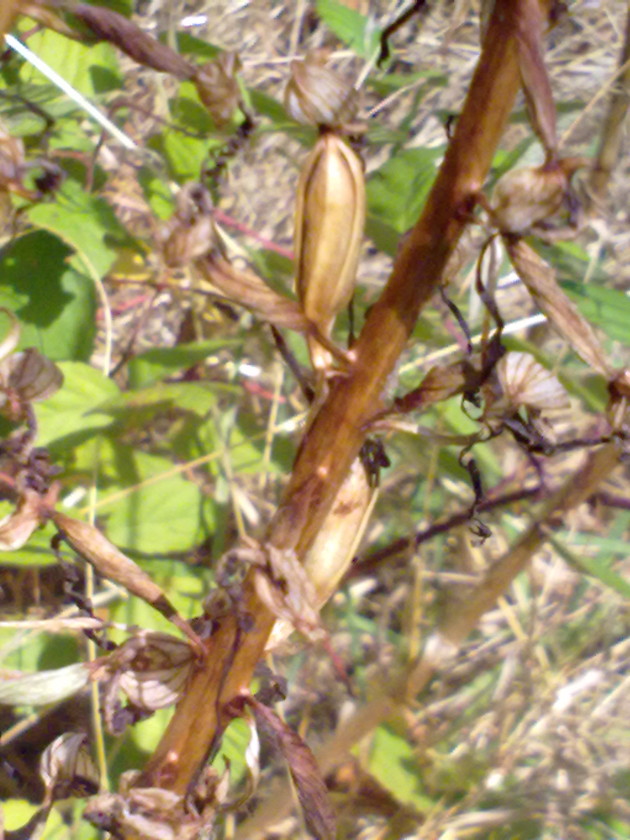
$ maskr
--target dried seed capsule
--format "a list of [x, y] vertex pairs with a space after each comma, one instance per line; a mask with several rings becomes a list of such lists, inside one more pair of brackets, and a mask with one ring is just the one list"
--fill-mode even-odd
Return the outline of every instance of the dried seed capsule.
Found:
[[568, 201], [570, 195], [570, 179], [576, 170], [588, 162], [583, 158], [570, 157], [535, 167], [526, 167], [510, 170], [497, 183], [494, 189], [491, 203], [495, 222], [502, 233], [527, 234], [537, 225], [549, 219], [558, 213]]
[[555, 375], [544, 367], [529, 353], [513, 351], [508, 353], [497, 363], [497, 372], [503, 395], [511, 411], [523, 407], [539, 411], [546, 411], [567, 408], [569, 404], [567, 393]]
[[301, 123], [332, 128], [342, 126], [353, 119], [358, 109], [357, 91], [334, 71], [325, 66], [321, 57], [315, 54], [309, 54], [304, 60], [291, 62], [291, 77], [285, 90], [284, 98], [285, 108], [292, 118]]
[[193, 663], [190, 644], [168, 634], [155, 632], [145, 632], [140, 639], [132, 639], [123, 645], [120, 652], [123, 657], [126, 646], [133, 653], [137, 650], [132, 660], [125, 664], [120, 674], [120, 687], [134, 705], [146, 710], [152, 711], [175, 704], [180, 697], [187, 683]]
[[67, 798], [71, 796], [82, 797], [95, 793], [99, 788], [99, 778], [98, 773], [87, 748], [87, 736], [82, 733], [64, 733], [51, 742], [43, 752], [40, 763], [40, 773], [47, 791], [47, 796], [54, 800]]
[[[363, 168], [360, 159], [346, 143], [333, 133], [326, 132], [321, 135], [303, 168], [298, 185], [295, 226], [296, 288], [305, 316], [315, 324], [324, 336], [329, 337], [336, 315], [349, 303], [353, 293], [365, 218], [365, 186]], [[308, 339], [313, 366], [320, 371], [331, 365], [331, 355], [314, 339]]]

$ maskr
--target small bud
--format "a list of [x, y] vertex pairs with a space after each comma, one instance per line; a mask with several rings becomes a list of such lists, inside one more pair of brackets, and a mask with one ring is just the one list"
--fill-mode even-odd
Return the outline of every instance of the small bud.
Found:
[[495, 223], [502, 233], [525, 235], [538, 225], [553, 217], [568, 204], [570, 197], [570, 180], [575, 171], [587, 163], [587, 159], [571, 157], [544, 164], [539, 167], [526, 167], [510, 170], [498, 181], [494, 189], [491, 204]]
[[298, 122], [306, 124], [331, 128], [341, 127], [353, 119], [358, 109], [357, 91], [334, 71], [325, 66], [320, 56], [311, 54], [303, 60], [291, 62], [291, 77], [285, 90], [284, 99], [285, 107], [290, 116]]
[[[362, 162], [347, 144], [333, 133], [327, 132], [321, 135], [303, 167], [298, 185], [295, 225], [296, 288], [305, 316], [316, 325], [322, 335], [329, 337], [336, 315], [348, 305], [354, 290], [365, 218], [365, 184]], [[309, 339], [312, 362], [316, 369], [329, 368], [331, 361], [330, 353], [322, 348], [316, 339]]]
[[52, 800], [62, 799], [70, 797], [84, 797], [96, 793], [99, 788], [99, 778], [98, 773], [87, 748], [87, 736], [82, 733], [64, 733], [55, 739], [43, 752], [40, 764], [40, 773], [45, 785], [48, 797]]

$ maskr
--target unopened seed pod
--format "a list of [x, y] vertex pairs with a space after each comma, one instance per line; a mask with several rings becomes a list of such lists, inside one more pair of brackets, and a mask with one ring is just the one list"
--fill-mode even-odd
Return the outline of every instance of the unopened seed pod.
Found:
[[319, 56], [311, 54], [303, 60], [291, 62], [291, 77], [285, 90], [284, 101], [286, 109], [292, 118], [301, 123], [332, 128], [342, 126], [353, 119], [358, 109], [357, 91], [337, 73], [325, 65]]
[[[320, 137], [304, 165], [298, 185], [295, 225], [296, 291], [306, 317], [315, 324], [323, 335], [328, 337], [337, 314], [347, 306], [353, 294], [365, 218], [365, 182], [362, 164], [359, 158], [347, 144], [333, 133], [325, 132]], [[316, 369], [321, 370], [330, 367], [331, 355], [311, 338], [309, 344], [312, 362]]]
[[[356, 459], [351, 466], [349, 474], [338, 492], [333, 505], [303, 561], [303, 567], [313, 592], [312, 607], [319, 610], [333, 594], [350, 566], [366, 529], [377, 491], [370, 483], [366, 470], [360, 459]], [[291, 633], [295, 624], [280, 618], [275, 624], [267, 644], [267, 650], [272, 650]]]
[[508, 171], [497, 183], [494, 189], [491, 203], [495, 222], [502, 233], [527, 234], [535, 226], [551, 218], [563, 208], [569, 195], [571, 177], [578, 168], [585, 165], [587, 161], [583, 158], [570, 157], [537, 167], [524, 167]]

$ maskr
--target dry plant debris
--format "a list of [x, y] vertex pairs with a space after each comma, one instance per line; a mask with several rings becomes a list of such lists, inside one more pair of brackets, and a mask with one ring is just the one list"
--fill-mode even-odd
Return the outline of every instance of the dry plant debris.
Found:
[[[100, 684], [102, 717], [111, 733], [126, 732], [121, 752], [108, 739], [112, 790], [90, 799], [85, 818], [117, 838], [197, 838], [230, 831], [237, 837], [292, 836], [304, 829], [316, 837], [627, 837], [628, 595], [628, 346], [610, 303], [580, 289], [628, 290], [628, 143], [619, 119], [604, 120], [611, 94], [628, 89], [623, 66], [614, 82], [626, 34], [622, 2], [554, 4], [506, 0], [504, 19], [495, 11], [480, 70], [478, 3], [418, 3], [142, 2], [131, 19], [96, 4], [34, 0], [0, 9], [0, 31], [27, 14], [44, 26], [117, 48], [125, 84], [107, 103], [145, 157], [100, 139], [85, 121], [90, 150], [31, 149], [0, 126], [0, 188], [6, 249], [30, 234], [40, 215], [23, 207], [56, 199], [60, 166], [79, 160], [86, 192], [105, 198], [136, 244], [120, 243], [102, 285], [101, 315], [91, 363], [114, 380], [91, 410], [115, 423], [99, 443], [116, 453], [92, 486], [104, 500], [102, 530], [62, 511], [58, 500], [91, 482], [89, 454], [69, 440], [44, 453], [36, 445], [50, 418], [32, 407], [62, 386], [59, 368], [36, 350], [23, 363], [10, 328], [0, 363], [1, 414], [13, 425], [0, 450], [0, 479], [11, 510], [0, 528], [0, 551], [19, 552], [49, 522], [105, 578], [85, 596], [69, 586], [83, 631], [61, 612], [53, 586], [36, 595], [27, 570], [2, 573], [3, 619], [21, 602], [50, 630], [105, 645], [103, 655], [65, 674], [69, 691]], [[78, 836], [85, 828], [53, 826], [55, 800], [93, 794], [108, 763], [92, 768], [83, 734], [89, 728], [84, 702], [55, 688], [58, 707], [21, 722], [11, 698], [24, 689], [34, 710], [42, 704], [42, 689], [10, 659], [2, 717], [0, 787], [16, 799], [21, 785], [39, 805], [24, 828], [34, 836]], [[176, 552], [176, 574], [165, 573], [158, 555], [103, 536], [116, 526], [115, 502], [165, 479], [171, 466], [198, 504], [213, 506], [214, 527]], [[277, 762], [250, 747], [241, 776], [206, 764], [208, 756], [238, 754], [221, 734], [235, 716], [276, 744], [294, 779], [302, 817]], [[126, 624], [115, 583], [159, 609], [193, 644], [144, 627], [123, 640], [111, 623]], [[364, 37], [403, 14], [389, 38], [390, 62], [379, 70], [364, 43], [343, 44], [330, 21], [346, 20], [343, 9], [370, 16]], [[251, 678], [270, 641], [280, 647], [272, 667], [289, 680], [281, 717], [253, 693]], [[190, 178], [198, 128], [176, 154], [166, 127], [191, 116], [213, 123], [211, 147]], [[126, 753], [145, 747], [133, 734], [145, 716], [179, 699], [175, 714], [127, 775]], [[185, 20], [196, 20], [192, 32], [218, 49], [202, 57], [175, 49]], [[159, 381], [140, 366], [163, 362], [154, 349], [179, 350], [186, 362], [166, 361]], [[596, 187], [590, 163], [598, 140], [606, 149]], [[295, 75], [285, 102], [299, 126], [279, 110], [291, 69]], [[353, 326], [343, 312], [356, 282]], [[356, 99], [349, 85], [365, 70], [366, 83]], [[178, 590], [184, 573], [192, 579], [188, 601]], [[361, 240], [366, 176], [368, 234]], [[297, 254], [295, 294], [287, 260]], [[190, 408], [188, 384], [205, 408]], [[559, 20], [546, 33], [548, 5]]]

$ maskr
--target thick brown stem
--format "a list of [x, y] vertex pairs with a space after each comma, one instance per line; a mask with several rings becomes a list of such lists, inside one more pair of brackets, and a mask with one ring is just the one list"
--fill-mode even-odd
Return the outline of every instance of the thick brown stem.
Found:
[[[516, 34], [519, 20], [537, 0], [504, 0], [496, 4], [480, 60], [452, 141], [422, 215], [402, 249], [381, 299], [373, 308], [353, 352], [354, 361], [347, 375], [337, 379], [302, 443], [284, 500], [269, 528], [266, 539], [280, 549], [294, 549], [301, 559], [316, 535], [364, 439], [369, 421], [382, 407], [382, 393], [420, 313], [438, 287], [447, 262], [468, 219], [477, 194], [483, 184], [519, 86]], [[250, 681], [254, 666], [261, 655], [274, 619], [258, 600], [248, 582], [242, 607], [256, 620], [253, 631], [239, 631], [236, 617], [228, 618], [209, 642], [209, 656], [195, 675], [160, 744], [142, 776], [139, 784], [163, 786], [181, 793], [187, 788], [218, 734], [217, 710]]]

